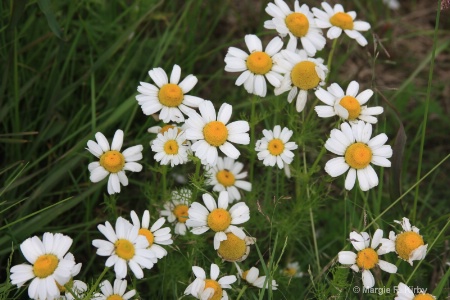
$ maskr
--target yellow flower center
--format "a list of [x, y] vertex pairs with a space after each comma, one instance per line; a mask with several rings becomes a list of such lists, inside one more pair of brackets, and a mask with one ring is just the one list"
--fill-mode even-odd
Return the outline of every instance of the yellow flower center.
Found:
[[219, 183], [226, 187], [228, 187], [233, 186], [235, 182], [235, 178], [234, 174], [229, 171], [225, 169], [220, 171], [219, 171], [216, 176]]
[[133, 244], [129, 241], [125, 239], [118, 239], [115, 243], [115, 251], [117, 255], [121, 258], [125, 260], [129, 260], [133, 258], [135, 254], [135, 248]]
[[120, 295], [114, 294], [109, 296], [105, 299], [108, 300], [123, 300], [123, 299]]
[[351, 96], [345, 96], [340, 100], [339, 104], [345, 108], [348, 112], [349, 114], [348, 119], [350, 120], [354, 120], [359, 116], [361, 111], [361, 107], [357, 99]]
[[169, 83], [170, 84], [167, 84], [163, 85], [159, 91], [158, 97], [161, 104], [168, 107], [175, 107], [179, 106], [182, 102], [184, 97], [181, 89], [178, 85]]
[[312, 89], [318, 86], [320, 82], [320, 79], [315, 69], [317, 65], [313, 62], [309, 61], [301, 61], [292, 68], [291, 75], [291, 80], [294, 85], [302, 90], [307, 90]]
[[292, 276], [296, 275], [297, 271], [297, 269], [293, 268], [286, 268], [283, 270], [283, 274], [286, 276], [292, 277]]
[[350, 167], [356, 169], [362, 169], [366, 167], [371, 162], [372, 156], [372, 152], [370, 148], [365, 144], [360, 142], [356, 142], [358, 143], [354, 143], [347, 148], [345, 154], [345, 160]]
[[218, 121], [212, 121], [210, 122], [204, 126], [203, 130], [204, 138], [205, 136], [205, 141], [209, 143], [210, 145], [218, 147], [219, 146], [223, 145], [226, 141], [228, 137], [228, 130], [224, 124], [222, 122]]
[[41, 278], [45, 278], [53, 274], [57, 267], [59, 262], [59, 260], [56, 255], [50, 254], [45, 254], [38, 257], [33, 266], [33, 272], [36, 277]]
[[267, 73], [271, 70], [273, 63], [271, 57], [266, 53], [261, 51], [257, 51], [252, 53], [248, 56], [246, 63], [247, 67], [252, 73], [260, 75], [263, 75]]
[[227, 240], [221, 241], [218, 249], [218, 253], [222, 259], [232, 262], [240, 260], [244, 256], [246, 255], [247, 250], [247, 246], [244, 240], [238, 237], [232, 233], [226, 233], [227, 237]]
[[118, 151], [114, 150], [110, 150], [101, 155], [100, 160], [100, 165], [105, 168], [108, 172], [112, 173], [116, 173], [122, 170], [125, 164], [125, 159], [123, 155], [123, 154]]
[[422, 236], [415, 232], [411, 231], [407, 231], [397, 235], [397, 237], [395, 243], [396, 251], [401, 258], [405, 260], [408, 260], [412, 251], [425, 244], [424, 243]]
[[213, 296], [208, 300], [220, 300], [222, 297], [222, 288], [220, 284], [216, 281], [211, 279], [206, 279], [205, 282], [205, 288], [203, 289], [212, 288], [214, 289], [214, 293]]
[[208, 225], [213, 231], [218, 232], [223, 231], [229, 227], [231, 223], [231, 217], [230, 213], [226, 210], [221, 208], [216, 208], [218, 209], [215, 209], [208, 215], [207, 220]]
[[272, 155], [277, 156], [283, 153], [285, 147], [283, 141], [280, 139], [272, 139], [268, 144], [268, 150]]
[[352, 17], [349, 14], [341, 12], [338, 12], [330, 18], [330, 23], [334, 26], [338, 27], [344, 30], [352, 30], [354, 26]]
[[179, 223], [184, 223], [187, 221], [188, 217], [188, 209], [189, 209], [187, 205], [178, 205], [174, 207], [173, 213], [177, 218]]
[[308, 19], [304, 14], [295, 12], [293, 13], [292, 13], [286, 17], [285, 22], [287, 27], [293, 35], [299, 38], [304, 37], [307, 33], [309, 29], [309, 23]]
[[139, 235], [141, 235], [145, 236], [149, 244], [149, 247], [152, 246], [152, 245], [154, 241], [154, 236], [152, 232], [148, 229], [144, 228], [140, 228], [142, 229], [139, 229]]
[[366, 248], [358, 252], [356, 259], [356, 263], [360, 268], [368, 270], [373, 268], [378, 262], [378, 255], [374, 249], [370, 248]]
[[175, 140], [168, 140], [164, 145], [164, 152], [169, 155], [173, 155], [178, 154], [179, 147], [177, 141]]
[[419, 294], [414, 297], [413, 300], [433, 300], [435, 299], [431, 294], [425, 293], [427, 294]]
[[[173, 125], [167, 124], [168, 125], [163, 126], [160, 131], [159, 133], [163, 134], [169, 130], [170, 129], [177, 128]], [[178, 132], [180, 131], [178, 128]]]
[[250, 270], [247, 270], [243, 272], [241, 276], [242, 278], [242, 279], [246, 280], [246, 277]]

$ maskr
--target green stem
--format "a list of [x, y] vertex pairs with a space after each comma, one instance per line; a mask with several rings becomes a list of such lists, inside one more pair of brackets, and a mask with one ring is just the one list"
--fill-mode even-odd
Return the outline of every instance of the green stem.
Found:
[[[196, 167], [194, 177], [194, 181], [195, 183], [199, 182], [200, 171], [201, 165], [201, 161], [198, 159], [195, 160], [196, 164]], [[195, 187], [193, 191], [193, 196], [192, 201], [196, 201], [197, 199], [199, 188], [200, 187]]]
[[256, 122], [255, 113], [257, 100], [257, 96], [253, 96], [251, 100], [251, 106], [250, 127], [250, 144], [249, 146], [250, 158], [249, 182], [253, 183], [255, 158], [256, 153], [253, 147], [255, 146], [255, 128]]
[[[436, 21], [433, 39], [433, 45], [429, 71], [427, 93], [423, 122], [421, 139], [419, 153], [419, 159], [416, 180], [419, 180], [421, 175], [422, 162], [423, 154], [425, 139], [427, 125], [427, 121], [429, 108], [431, 93], [431, 87], [433, 75], [435, 57], [436, 51], [437, 41], [437, 37], [439, 25], [440, 13], [440, 0], [438, 0], [438, 5], [437, 12]], [[419, 195], [419, 190], [420, 186], [418, 184], [415, 191], [414, 203], [413, 205], [412, 218], [411, 216], [412, 222], [416, 222], [416, 214], [417, 206]]]
[[336, 47], [338, 38], [337, 40], [337, 38], [333, 40], [333, 42], [331, 50], [328, 56], [327, 67], [328, 71], [325, 82], [328, 83], [329, 78], [331, 73], [331, 66], [334, 55], [334, 54]]
[[162, 184], [162, 191], [161, 196], [163, 201], [165, 201], [167, 185], [167, 165], [162, 165]]
[[239, 293], [236, 299], [237, 300], [238, 300], [242, 297], [248, 286], [246, 285], [245, 284]]
[[99, 286], [100, 282], [105, 275], [109, 269], [109, 267], [105, 267], [105, 268], [98, 278], [97, 279], [93, 286], [92, 286], [84, 299], [91, 299], [91, 297], [93, 293], [97, 288]]

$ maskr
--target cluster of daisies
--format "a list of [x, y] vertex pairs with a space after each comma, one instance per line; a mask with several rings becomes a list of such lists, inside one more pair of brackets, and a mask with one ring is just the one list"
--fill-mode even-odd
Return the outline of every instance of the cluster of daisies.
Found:
[[[100, 292], [88, 288], [86, 283], [72, 278], [80, 272], [81, 264], [75, 264], [74, 256], [68, 252], [73, 239], [62, 234], [44, 233], [42, 240], [36, 236], [23, 242], [19, 248], [29, 263], [11, 267], [11, 282], [19, 287], [32, 279], [27, 291], [31, 299], [58, 299], [62, 292], [68, 300], [90, 295], [92, 299], [129, 299], [137, 294], [135, 290], [127, 291], [127, 275], [132, 273], [136, 279], [143, 279], [146, 272], [168, 253], [164, 247], [173, 244], [171, 227], [163, 227], [166, 221], [172, 224], [176, 235], [196, 234], [212, 235], [212, 247], [224, 262], [230, 262], [236, 267], [236, 275], [219, 276], [219, 265], [211, 264], [208, 277], [201, 266], [192, 266], [194, 278], [183, 293], [199, 299], [228, 299], [226, 290], [239, 279], [249, 285], [263, 289], [277, 289], [277, 284], [270, 274], [259, 276], [260, 270], [254, 266], [246, 269], [238, 264], [247, 259], [252, 244], [257, 240], [248, 235], [242, 225], [250, 219], [250, 209], [242, 199], [243, 193], [252, 191], [252, 184], [245, 180], [247, 173], [242, 162], [237, 161], [241, 154], [237, 145], [250, 145], [249, 124], [246, 120], [232, 120], [233, 105], [222, 103], [217, 111], [213, 102], [190, 94], [198, 81], [195, 75], [188, 75], [181, 81], [181, 67], [175, 64], [169, 76], [161, 67], [148, 71], [153, 83], [140, 82], [136, 99], [144, 114], [165, 123], [148, 129], [148, 133], [157, 134], [150, 144], [156, 162], [173, 167], [191, 162], [203, 167], [206, 185], [211, 186], [214, 193], [202, 193], [202, 202], [197, 202], [197, 193], [185, 188], [175, 190], [160, 212], [160, 218], [151, 224], [149, 211], [145, 210], [141, 218], [132, 210], [129, 221], [121, 216], [115, 220], [115, 228], [107, 221], [97, 227], [107, 240], [95, 239], [92, 243], [98, 255], [107, 257], [105, 267], [113, 269], [116, 278], [113, 284], [107, 280], [100, 283]], [[348, 172], [345, 181], [345, 188], [351, 191], [357, 179], [361, 190], [366, 191], [378, 185], [378, 177], [372, 165], [390, 167], [391, 148], [384, 133], [372, 137], [372, 126], [383, 111], [381, 106], [370, 107], [366, 105], [374, 93], [371, 89], [362, 90], [356, 81], [351, 81], [345, 90], [336, 82], [325, 87], [329, 70], [322, 58], [315, 56], [327, 43], [322, 29], [327, 29], [326, 37], [331, 40], [338, 38], [343, 32], [363, 47], [368, 44], [361, 32], [371, 29], [367, 22], [356, 20], [356, 12], [346, 12], [340, 3], [332, 7], [324, 1], [320, 8], [310, 8], [295, 1], [293, 10], [282, 0], [267, 4], [266, 11], [272, 18], [263, 24], [266, 29], [276, 30], [278, 34], [265, 47], [256, 35], [249, 34], [244, 37], [248, 52], [231, 46], [224, 59], [226, 72], [241, 72], [236, 81], [237, 86], [243, 85], [248, 93], [264, 98], [267, 94], [267, 82], [274, 87], [274, 95], [287, 93], [288, 103], [295, 101], [296, 111], [300, 113], [305, 109], [311, 91], [324, 104], [314, 107], [318, 117], [327, 118], [337, 116], [343, 121], [338, 128], [332, 129], [324, 148], [338, 156], [326, 162], [325, 171], [334, 178]], [[373, 287], [375, 280], [370, 270], [377, 265], [383, 270], [395, 274], [396, 266], [379, 259], [379, 255], [395, 251], [401, 258], [410, 262], [424, 258], [427, 248], [417, 230], [406, 218], [401, 223], [404, 231], [396, 235], [392, 231], [387, 239], [382, 238], [383, 230], [376, 230], [371, 242], [368, 234], [352, 232], [349, 237], [357, 252], [343, 251], [339, 253], [339, 261], [357, 271], [361, 270], [364, 287]], [[99, 159], [88, 166], [91, 182], [98, 182], [108, 177], [107, 190], [110, 195], [121, 192], [121, 186], [128, 186], [126, 171], [137, 172], [142, 171], [143, 145], [134, 145], [122, 151], [124, 132], [120, 129], [115, 132], [111, 144], [101, 132], [95, 133], [95, 140], [87, 141], [87, 150]], [[263, 137], [253, 145], [258, 158], [266, 166], [276, 166], [290, 175], [289, 166], [292, 162], [298, 145], [290, 140], [294, 131], [276, 124], [273, 128], [261, 130]], [[291, 263], [283, 272], [286, 276], [301, 277], [297, 263]], [[283, 38], [288, 40], [285, 48]]]
[[[362, 271], [362, 281], [364, 288], [369, 289], [375, 285], [375, 279], [371, 271], [377, 266], [382, 270], [389, 273], [397, 273], [397, 266], [384, 260], [380, 259], [380, 256], [391, 252], [395, 252], [401, 260], [408, 262], [412, 267], [413, 261], [422, 260], [426, 257], [428, 245], [424, 243], [423, 236], [419, 234], [419, 230], [416, 226], [411, 226], [409, 219], [404, 217], [401, 221], [395, 220], [394, 222], [401, 225], [403, 230], [397, 234], [393, 231], [390, 231], [389, 238], [383, 238], [383, 230], [377, 229], [371, 238], [367, 232], [359, 232], [354, 231], [350, 233], [349, 240], [357, 252], [347, 251], [342, 251], [338, 253], [338, 261], [344, 265], [349, 265], [352, 270], [356, 272]], [[436, 299], [433, 295], [425, 293], [426, 289], [415, 297], [410, 288], [403, 283], [399, 283], [397, 290], [397, 300], [416, 299], [425, 299], [429, 300]]]

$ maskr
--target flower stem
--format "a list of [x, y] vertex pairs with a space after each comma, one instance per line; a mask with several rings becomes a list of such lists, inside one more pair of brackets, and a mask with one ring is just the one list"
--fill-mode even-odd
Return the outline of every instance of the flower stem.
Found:
[[100, 282], [105, 275], [109, 269], [109, 267], [105, 267], [105, 268], [98, 278], [97, 279], [93, 286], [92, 286], [84, 299], [90, 299], [93, 297], [91, 297], [93, 293], [97, 288], [99, 286]]
[[328, 56], [327, 67], [328, 71], [325, 82], [328, 83], [329, 78], [331, 71], [331, 66], [334, 54], [336, 47], [338, 38], [337, 40], [337, 38], [333, 40], [333, 42], [331, 50]]
[[257, 96], [255, 96], [251, 98], [251, 106], [250, 127], [250, 143], [249, 147], [250, 157], [249, 182], [253, 183], [254, 170], [255, 156], [256, 153], [254, 149], [255, 143], [255, 131], [256, 119], [255, 114], [256, 104], [258, 99]]

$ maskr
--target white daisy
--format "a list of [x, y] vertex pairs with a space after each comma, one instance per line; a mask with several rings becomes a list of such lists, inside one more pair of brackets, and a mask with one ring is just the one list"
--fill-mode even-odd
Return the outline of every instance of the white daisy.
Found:
[[97, 254], [101, 256], [109, 256], [105, 264], [108, 268], [114, 266], [114, 270], [117, 278], [122, 279], [126, 277], [127, 273], [127, 264], [138, 280], [144, 277], [142, 268], [151, 269], [157, 261], [155, 254], [148, 248], [149, 244], [146, 238], [139, 233], [140, 226], [134, 226], [126, 219], [120, 217], [116, 220], [115, 231], [108, 221], [103, 225], [98, 225], [98, 229], [109, 241], [99, 239], [93, 240], [92, 245], [97, 248]]
[[426, 289], [422, 289], [422, 290], [419, 294], [415, 295], [413, 291], [407, 285], [403, 283], [399, 283], [399, 285], [393, 289], [396, 290], [396, 296], [393, 300], [434, 300], [437, 298], [429, 293], [425, 293]]
[[240, 262], [245, 260], [248, 256], [250, 252], [250, 245], [253, 245], [256, 241], [256, 239], [252, 237], [246, 236], [243, 238], [239, 237], [233, 233], [229, 230], [226, 230], [225, 233], [227, 238], [219, 243], [219, 247], [217, 251], [218, 256], [224, 260], [222, 261], [235, 262]]
[[225, 71], [230, 72], [243, 72], [236, 81], [236, 85], [239, 86], [243, 84], [248, 93], [254, 94], [261, 97], [265, 97], [267, 92], [266, 78], [272, 86], [277, 87], [280, 85], [283, 76], [277, 72], [276, 67], [273, 63], [272, 57], [282, 49], [283, 45], [282, 41], [278, 36], [272, 39], [263, 51], [261, 40], [255, 35], [245, 35], [245, 42], [250, 54], [249, 54], [242, 50], [234, 47], [230, 47], [225, 57]]
[[198, 235], [204, 233], [210, 229], [215, 232], [214, 241], [214, 249], [217, 250], [219, 248], [220, 242], [227, 239], [226, 232], [231, 232], [243, 240], [246, 236], [243, 230], [235, 225], [244, 223], [250, 219], [249, 208], [244, 202], [239, 202], [235, 204], [228, 210], [227, 210], [229, 202], [227, 191], [220, 192], [217, 205], [213, 197], [208, 194], [203, 194], [203, 201], [206, 207], [197, 202], [193, 202], [188, 210], [189, 218], [186, 223], [187, 226], [192, 227], [191, 232]]
[[364, 21], [355, 21], [356, 16], [356, 12], [352, 11], [346, 12], [341, 4], [335, 4], [334, 9], [326, 2], [322, 2], [321, 5], [325, 12], [317, 8], [311, 8], [316, 18], [316, 25], [320, 28], [330, 28], [327, 33], [327, 37], [330, 39], [335, 39], [339, 37], [343, 30], [350, 38], [354, 39], [362, 46], [366, 46], [367, 42], [366, 38], [359, 31], [366, 31], [371, 28], [370, 24]]
[[322, 88], [317, 89], [315, 93], [317, 98], [327, 105], [321, 105], [314, 107], [319, 117], [326, 118], [331, 117], [336, 115], [343, 119], [351, 122], [355, 122], [359, 119], [372, 124], [377, 123], [377, 118], [373, 116], [383, 113], [383, 107], [379, 106], [369, 108], [364, 105], [374, 93], [371, 89], [367, 89], [358, 94], [359, 89], [359, 85], [356, 81], [352, 81], [348, 86], [346, 92], [344, 93], [343, 89], [336, 83], [331, 84], [327, 89], [327, 91]]
[[70, 291], [66, 289], [66, 285], [70, 288], [72, 292], [76, 294], [77, 297], [82, 298], [83, 298], [85, 293], [88, 289], [87, 285], [83, 281], [77, 280], [73, 280], [74, 277], [80, 273], [82, 264], [81, 263], [75, 264], [75, 258], [72, 253], [68, 252], [64, 257], [64, 259], [73, 261], [75, 265], [74, 266], [70, 272], [71, 277], [69, 281], [69, 282], [64, 285], [60, 285], [57, 283], [59, 289], [61, 293], [64, 293], [67, 300], [74, 300], [75, 298]]
[[327, 162], [325, 166], [325, 170], [330, 176], [335, 177], [339, 176], [349, 170], [348, 174], [345, 181], [345, 188], [350, 191], [353, 187], [357, 177], [361, 191], [366, 191], [378, 185], [379, 181], [376, 173], [371, 164], [386, 167], [390, 167], [392, 163], [388, 160], [392, 155], [392, 149], [390, 145], [384, 145], [388, 138], [384, 133], [379, 134], [371, 139], [372, 131], [372, 125], [359, 120], [356, 124], [350, 124], [345, 122], [341, 124], [341, 130], [337, 129], [333, 129], [330, 134], [330, 138], [325, 142], [325, 148], [329, 151], [340, 156], [332, 159]]
[[195, 154], [204, 164], [215, 165], [218, 157], [217, 147], [226, 155], [234, 159], [238, 158], [240, 153], [232, 143], [248, 145], [250, 141], [249, 133], [249, 125], [247, 121], [236, 121], [228, 124], [232, 113], [232, 106], [226, 103], [222, 104], [216, 116], [216, 111], [211, 101], [204, 101], [199, 107], [200, 115], [194, 111], [189, 114], [189, 118], [186, 122], [187, 127], [186, 132], [186, 138], [189, 140], [196, 140], [191, 147]]
[[150, 214], [148, 210], [145, 210], [142, 219], [142, 223], [141, 223], [137, 214], [133, 211], [130, 213], [133, 225], [139, 227], [139, 235], [145, 236], [149, 244], [148, 249], [153, 252], [156, 257], [160, 259], [167, 255], [167, 251], [159, 245], [171, 245], [173, 242], [169, 227], [160, 228], [166, 222], [165, 218], [161, 217], [149, 228], [150, 224]]
[[323, 59], [319, 58], [310, 58], [304, 50], [296, 51], [282, 50], [279, 55], [275, 58], [276, 63], [281, 70], [283, 70], [284, 76], [280, 86], [274, 89], [275, 95], [279, 95], [289, 90], [289, 92], [287, 100], [290, 104], [297, 95], [296, 105], [296, 109], [299, 113], [304, 109], [307, 99], [308, 90], [312, 90], [317, 88], [325, 83], [326, 75], [328, 71], [327, 67], [323, 64]]
[[229, 193], [229, 200], [231, 204], [235, 200], [240, 200], [241, 196], [238, 188], [247, 191], [251, 191], [252, 187], [251, 183], [247, 181], [242, 180], [247, 176], [247, 172], [241, 172], [244, 166], [242, 163], [238, 162], [231, 158], [227, 157], [223, 158], [219, 157], [215, 166], [210, 167], [206, 167], [207, 171], [205, 177], [206, 175], [206, 184], [213, 185], [213, 191], [217, 191], [219, 192], [225, 190]]
[[195, 266], [192, 267], [192, 270], [196, 278], [186, 289], [184, 292], [185, 295], [191, 295], [198, 299], [207, 300], [228, 300], [227, 292], [223, 289], [231, 288], [230, 284], [234, 283], [237, 279], [235, 275], [224, 276], [218, 280], [217, 279], [219, 276], [220, 271], [219, 267], [215, 264], [211, 264], [210, 273], [210, 279], [207, 279], [205, 271], [201, 267]]
[[170, 163], [171, 167], [180, 164], [185, 164], [188, 160], [188, 150], [189, 146], [185, 143], [186, 139], [184, 130], [179, 132], [177, 128], [173, 128], [163, 133], [159, 133], [156, 139], [155, 139], [150, 143], [152, 151], [157, 153], [153, 156], [155, 160], [161, 163], [161, 165], [166, 165]]
[[412, 266], [414, 260], [421, 260], [425, 258], [427, 252], [427, 248], [428, 244], [424, 244], [423, 237], [419, 234], [419, 230], [416, 226], [411, 226], [410, 222], [408, 218], [404, 217], [401, 221], [394, 221], [402, 226], [403, 230], [402, 232], [396, 235], [392, 230], [389, 234], [389, 239], [381, 239], [382, 246], [380, 248], [386, 253], [395, 251], [401, 259], [409, 262]]
[[304, 273], [300, 271], [300, 267], [298, 262], [296, 260], [295, 262], [291, 262], [287, 264], [285, 268], [281, 270], [281, 273], [286, 276], [291, 277], [298, 278], [303, 277]]
[[88, 165], [88, 168], [90, 172], [90, 180], [93, 182], [99, 182], [109, 175], [107, 188], [109, 194], [120, 193], [121, 188], [120, 185], [127, 186], [128, 184], [128, 179], [124, 171], [140, 172], [142, 169], [142, 165], [136, 162], [144, 157], [142, 155], [143, 146], [141, 145], [130, 147], [121, 152], [120, 151], [123, 144], [123, 136], [124, 134], [122, 130], [116, 130], [111, 146], [105, 136], [101, 132], [97, 132], [95, 135], [97, 142], [90, 140], [87, 143], [87, 150], [98, 158], [99, 158], [99, 162], [93, 162]]
[[192, 191], [183, 187], [182, 189], [178, 190], [172, 192], [171, 200], [164, 204], [164, 209], [160, 213], [161, 216], [165, 216], [170, 223], [176, 222], [174, 232], [179, 235], [185, 235], [187, 229], [186, 222], [188, 218], [189, 201], [192, 196]]
[[369, 235], [365, 232], [358, 233], [354, 231], [350, 233], [350, 240], [355, 249], [359, 252], [355, 253], [350, 251], [342, 251], [338, 253], [338, 259], [341, 264], [347, 265], [351, 265], [350, 268], [357, 273], [361, 268], [362, 272], [362, 279], [364, 288], [372, 288], [375, 284], [375, 280], [370, 270], [374, 268], [377, 264], [383, 271], [390, 273], [397, 273], [397, 268], [395, 265], [380, 259], [379, 260], [379, 255], [385, 254], [381, 251], [376, 249], [380, 244], [383, 235], [383, 231], [377, 228], [371, 242]]
[[285, 127], [282, 130], [280, 125], [276, 125], [273, 130], [268, 130], [264, 129], [262, 133], [263, 133], [264, 137], [256, 142], [255, 150], [258, 151], [257, 155], [259, 160], [262, 160], [265, 166], [275, 166], [275, 163], [281, 170], [285, 165], [289, 165], [293, 161], [294, 153], [291, 151], [299, 148], [295, 142], [289, 142], [289, 140], [293, 134], [293, 131]]
[[[262, 289], [264, 288], [267, 289], [269, 284], [268, 279], [266, 283], [266, 276], [259, 276], [259, 271], [260, 270], [255, 267], [250, 268], [249, 270], [243, 271], [241, 270], [237, 264], [236, 263], [237, 270], [238, 268], [238, 273], [240, 277], [251, 285], [259, 288]], [[271, 280], [271, 289], [273, 290], [277, 290], [278, 285], [275, 280]]]
[[75, 265], [75, 261], [70, 257], [64, 258], [72, 243], [72, 239], [65, 235], [58, 233], [55, 234], [47, 232], [43, 236], [43, 240], [36, 236], [26, 239], [20, 246], [21, 252], [30, 264], [21, 264], [13, 266], [10, 270], [11, 276], [11, 284], [21, 287], [26, 282], [31, 279], [32, 280], [28, 288], [28, 296], [32, 299], [54, 299], [59, 298], [60, 292], [58, 285], [62, 286], [69, 282], [71, 278], [71, 271]]
[[323, 36], [322, 30], [316, 26], [314, 16], [309, 9], [308, 5], [304, 4], [300, 7], [298, 0], [294, 1], [294, 12], [292, 12], [286, 3], [282, 0], [275, 0], [274, 3], [269, 2], [265, 10], [268, 14], [273, 17], [272, 20], [265, 21], [264, 27], [268, 29], [276, 29], [282, 38], [289, 34], [289, 42], [287, 48], [293, 51], [297, 48], [298, 39], [300, 39], [301, 44], [309, 56], [313, 56], [317, 53], [315, 52], [323, 49], [326, 43], [326, 39]]
[[127, 280], [115, 279], [114, 284], [114, 288], [108, 280], [104, 280], [100, 285], [101, 293], [94, 294], [92, 300], [127, 300], [131, 298], [136, 295], [136, 290], [131, 290], [125, 293], [127, 286]]
[[161, 68], [155, 68], [149, 71], [150, 76], [156, 85], [150, 84], [145, 82], [141, 82], [137, 89], [140, 94], [135, 97], [141, 107], [144, 115], [150, 115], [160, 111], [159, 119], [166, 123], [172, 121], [177, 122], [184, 122], [184, 117], [182, 113], [187, 115], [194, 110], [190, 107], [197, 108], [204, 100], [196, 96], [186, 95], [196, 84], [198, 80], [194, 75], [189, 75], [180, 83], [181, 68], [177, 65], [174, 66], [169, 80], [165, 71]]

